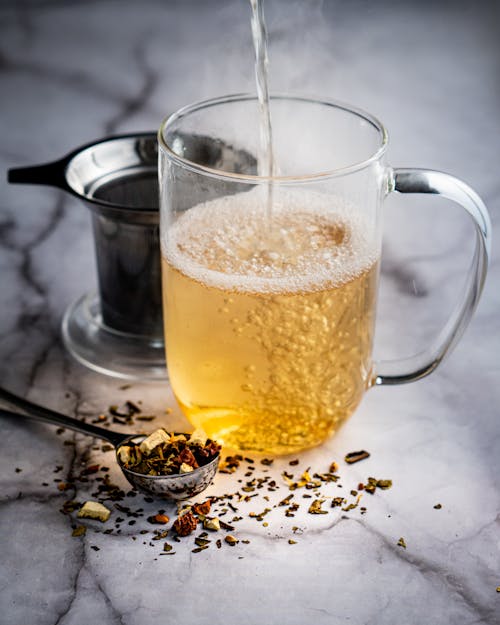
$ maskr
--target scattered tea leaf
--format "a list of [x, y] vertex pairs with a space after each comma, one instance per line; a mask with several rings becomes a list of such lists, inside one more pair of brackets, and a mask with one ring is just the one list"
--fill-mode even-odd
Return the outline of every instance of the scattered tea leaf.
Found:
[[315, 499], [310, 505], [308, 511], [309, 514], [325, 514], [329, 513], [325, 510], [323, 510], [321, 506], [322, 506], [323, 500], [317, 499]]
[[368, 452], [364, 450], [359, 450], [361, 451], [356, 451], [346, 454], [345, 459], [344, 457], [345, 462], [349, 464], [353, 464], [365, 459], [369, 458], [370, 456], [369, 452]]

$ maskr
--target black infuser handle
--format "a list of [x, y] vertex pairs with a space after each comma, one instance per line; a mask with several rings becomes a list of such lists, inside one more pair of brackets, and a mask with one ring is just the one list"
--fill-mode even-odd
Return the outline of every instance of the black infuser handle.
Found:
[[9, 183], [18, 183], [44, 185], [60, 188], [66, 191], [72, 191], [66, 180], [66, 169], [68, 162], [67, 157], [62, 159], [48, 163], [27, 167], [9, 169], [7, 173], [7, 178]]

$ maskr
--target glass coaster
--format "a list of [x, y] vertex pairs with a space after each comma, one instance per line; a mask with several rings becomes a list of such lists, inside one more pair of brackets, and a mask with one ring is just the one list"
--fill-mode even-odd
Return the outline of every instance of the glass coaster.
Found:
[[73, 357], [83, 365], [97, 372], [129, 380], [168, 380], [163, 341], [146, 336], [119, 332], [104, 325], [100, 310], [99, 297], [95, 294], [87, 294], [75, 302], [66, 310], [62, 323], [62, 335], [64, 344]]

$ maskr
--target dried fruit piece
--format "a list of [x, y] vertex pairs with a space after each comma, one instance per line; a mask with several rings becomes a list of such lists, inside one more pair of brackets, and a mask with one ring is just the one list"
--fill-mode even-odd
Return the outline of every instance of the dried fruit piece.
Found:
[[219, 518], [214, 517], [216, 518], [205, 518], [203, 523], [203, 527], [210, 530], [214, 531], [218, 531], [221, 527]]
[[207, 499], [207, 500], [201, 503], [195, 503], [192, 508], [194, 513], [196, 514], [200, 514], [205, 515], [209, 513], [211, 507], [211, 503], [210, 499]]
[[190, 443], [194, 445], [198, 445], [202, 447], [204, 447], [207, 441], [207, 436], [205, 432], [200, 428], [196, 428], [191, 434], [189, 440]]
[[80, 518], [87, 518], [96, 519], [102, 522], [106, 522], [109, 518], [111, 511], [103, 505], [98, 502], [92, 501], [86, 501], [80, 509], [77, 516]]
[[148, 456], [155, 448], [163, 443], [167, 443], [171, 440], [165, 429], [159, 428], [152, 433], [145, 439], [140, 443], [139, 447], [141, 452]]
[[155, 514], [157, 515], [150, 516], [147, 520], [151, 523], [164, 525], [168, 523], [170, 519], [167, 515], [161, 514]]

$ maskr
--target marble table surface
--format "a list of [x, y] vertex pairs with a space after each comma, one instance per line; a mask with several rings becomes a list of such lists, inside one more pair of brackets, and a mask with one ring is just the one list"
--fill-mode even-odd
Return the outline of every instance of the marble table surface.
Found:
[[[500, 484], [500, 288], [500, 257], [495, 244], [488, 279], [480, 305], [459, 346], [434, 374], [415, 384], [369, 390], [357, 412], [332, 440], [297, 457], [299, 465], [288, 465], [292, 458], [278, 458], [268, 467], [255, 458], [253, 474], [266, 480], [254, 499], [218, 503], [239, 544], [216, 546], [226, 532], [210, 535], [210, 548], [196, 552], [192, 536], [175, 543], [172, 532], [158, 541], [147, 518], [162, 509], [175, 518], [175, 507], [131, 493], [100, 441], [17, 419], [2, 419], [0, 451], [1, 623], [62, 625], [95, 623], [263, 624], [500, 624], [499, 488]], [[53, 160], [79, 145], [109, 134], [156, 129], [164, 115], [191, 101], [228, 93], [254, 90], [249, 12], [246, 1], [92, 0], [4, 0], [0, 5], [1, 169]], [[385, 122], [392, 138], [388, 156], [393, 165], [427, 167], [452, 172], [474, 187], [488, 205], [496, 229], [500, 211], [498, 167], [500, 142], [498, 4], [493, 2], [354, 2], [268, 0], [267, 7], [273, 91], [297, 91], [337, 98], [371, 111]], [[47, 187], [10, 185], [0, 184], [0, 380], [4, 387], [68, 415], [92, 420], [112, 404], [142, 401], [141, 409], [167, 428], [188, 428], [166, 383], [135, 383], [123, 390], [123, 381], [89, 372], [69, 357], [60, 340], [60, 322], [66, 308], [85, 292], [95, 289], [96, 274], [89, 214], [76, 199]], [[462, 289], [473, 238], [471, 223], [453, 204], [440, 199], [390, 197], [385, 206], [385, 238], [375, 357], [410, 355], [430, 341], [445, 321]], [[324, 496], [345, 497], [347, 503], [333, 509], [325, 500], [326, 514], [308, 514], [308, 488], [292, 491], [299, 508], [291, 517], [277, 503], [291, 493], [281, 473], [325, 472], [334, 459], [339, 465], [340, 482], [321, 485]], [[86, 535], [73, 537], [72, 530], [82, 523], [73, 512], [61, 514], [65, 501], [89, 499], [102, 483], [103, 467], [125, 495], [105, 524], [85, 520]], [[208, 495], [241, 492], [252, 471], [245, 460], [235, 474], [220, 474]], [[357, 508], [344, 509], [357, 498], [349, 493], [370, 476], [394, 481], [392, 488], [363, 495]], [[345, 464], [345, 453], [366, 448], [372, 456], [356, 465]], [[85, 468], [99, 464], [99, 472], [85, 475]], [[173, 545], [174, 555], [162, 551], [165, 541]], [[62, 490], [70, 479], [76, 487]]]

